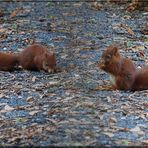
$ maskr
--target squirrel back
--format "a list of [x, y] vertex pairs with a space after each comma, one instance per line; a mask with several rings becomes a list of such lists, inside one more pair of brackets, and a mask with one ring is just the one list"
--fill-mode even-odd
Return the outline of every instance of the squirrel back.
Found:
[[148, 68], [144, 67], [146, 68], [143, 68], [137, 69], [137, 73], [135, 79], [132, 89], [133, 91], [140, 90], [147, 90], [148, 88]]
[[51, 73], [55, 72], [56, 68], [56, 61], [54, 53], [50, 53], [47, 48], [39, 44], [33, 44], [22, 51], [19, 56], [19, 62], [21, 66], [25, 69], [30, 70], [43, 71]]
[[0, 70], [3, 71], [11, 71], [15, 70], [15, 69], [19, 62], [18, 57], [18, 55], [16, 54], [10, 53], [6, 53], [0, 52]]

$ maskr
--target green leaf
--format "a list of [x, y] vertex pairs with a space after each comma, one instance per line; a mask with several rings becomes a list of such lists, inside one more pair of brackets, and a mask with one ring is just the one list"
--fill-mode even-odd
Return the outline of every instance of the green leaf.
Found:
[[127, 43], [127, 47], [130, 47], [132, 43], [133, 42], [129, 41]]
[[128, 145], [129, 143], [129, 141], [127, 140], [123, 140], [122, 143], [124, 145]]

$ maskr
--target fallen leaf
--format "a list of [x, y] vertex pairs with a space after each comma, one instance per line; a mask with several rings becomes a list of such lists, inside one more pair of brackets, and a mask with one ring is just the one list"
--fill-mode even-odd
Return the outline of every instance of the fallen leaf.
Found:
[[142, 140], [142, 142], [141, 140], [142, 144], [148, 145], [148, 140]]
[[50, 80], [49, 85], [55, 85], [59, 83], [56, 81], [51, 81]]
[[119, 27], [123, 28], [131, 35], [135, 35], [135, 34], [132, 29], [124, 24], [120, 24]]
[[10, 105], [7, 105], [3, 108], [7, 111], [15, 110], [13, 109], [15, 108], [8, 106]]
[[36, 80], [36, 76], [33, 76], [32, 78], [32, 82], [35, 82]]
[[124, 15], [123, 18], [126, 19], [130, 19], [132, 17], [128, 15]]
[[114, 123], [118, 122], [117, 121], [117, 119], [112, 117], [110, 119], [109, 117], [109, 122]]
[[145, 120], [146, 120], [146, 115], [144, 114], [140, 114], [139, 117]]
[[133, 50], [131, 51], [138, 52], [136, 51], [141, 52], [141, 54], [144, 54], [145, 46], [141, 45], [137, 46], [132, 46], [127, 49], [129, 50]]
[[126, 132], [130, 131], [129, 130], [128, 128], [122, 128], [120, 129], [119, 130], [119, 131]]
[[110, 85], [107, 85], [103, 86], [97, 86], [92, 90], [113, 90], [112, 86]]
[[40, 111], [32, 111], [28, 113], [31, 115], [33, 115], [39, 112]]
[[103, 7], [102, 6], [99, 2], [92, 2], [91, 4], [91, 8], [94, 10], [99, 10]]
[[33, 98], [31, 97], [29, 97], [25, 100], [28, 102], [32, 102], [33, 100]]
[[145, 46], [143, 45], [138, 45], [140, 46], [136, 46], [134, 47], [138, 50], [144, 50], [145, 48]]
[[124, 145], [128, 145], [129, 143], [129, 141], [127, 140], [123, 140], [122, 143]]
[[8, 139], [8, 143], [10, 143], [21, 140], [19, 136], [17, 137], [18, 136], [14, 137], [10, 138], [12, 139]]
[[126, 11], [129, 11], [130, 12], [135, 10], [136, 8], [136, 7], [135, 3], [131, 3], [131, 5], [130, 3], [126, 9]]
[[144, 52], [143, 51], [139, 51], [139, 55], [140, 57], [144, 57]]
[[24, 122], [27, 120], [23, 118], [16, 118], [16, 121], [17, 123]]
[[52, 127], [46, 127], [45, 130], [48, 130], [46, 131], [50, 132], [54, 131], [54, 128]]
[[5, 95], [2, 93], [0, 93], [0, 98], [3, 98]]
[[112, 102], [112, 100], [110, 96], [107, 96], [107, 100], [108, 102]]
[[148, 35], [148, 29], [146, 28], [142, 28], [141, 31], [142, 34], [147, 35]]
[[130, 131], [139, 135], [144, 135], [144, 134], [143, 130], [142, 132], [139, 126], [136, 126], [136, 127], [129, 130]]
[[7, 29], [1, 28], [0, 29], [0, 33], [4, 33], [7, 32]]
[[92, 48], [90, 47], [81, 47], [80, 50], [92, 50]]
[[148, 107], [148, 102], [143, 102], [143, 106]]
[[103, 134], [108, 135], [106, 136], [113, 137], [114, 135], [115, 134], [108, 132], [103, 132]]
[[12, 11], [10, 15], [11, 18], [15, 17], [19, 12], [21, 10], [17, 9], [13, 11]]

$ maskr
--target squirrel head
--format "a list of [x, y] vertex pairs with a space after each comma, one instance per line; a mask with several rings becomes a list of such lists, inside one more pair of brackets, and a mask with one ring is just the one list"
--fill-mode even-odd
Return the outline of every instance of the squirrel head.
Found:
[[43, 66], [44, 70], [50, 73], [52, 73], [56, 72], [56, 60], [55, 55], [56, 54], [52, 53], [45, 52], [44, 55], [43, 60], [44, 58], [43, 62]]
[[117, 47], [112, 45], [111, 45], [109, 46], [108, 46], [104, 52], [103, 52], [101, 60], [100, 60], [98, 65], [100, 69], [104, 70], [105, 71], [114, 75], [118, 75], [120, 68], [121, 61], [121, 57]]

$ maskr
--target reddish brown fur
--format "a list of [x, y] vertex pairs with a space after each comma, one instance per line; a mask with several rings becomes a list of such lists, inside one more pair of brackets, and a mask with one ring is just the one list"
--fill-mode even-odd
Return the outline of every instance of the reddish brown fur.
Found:
[[126, 9], [128, 11], [133, 11], [137, 9], [141, 10], [148, 11], [148, 1], [144, 0], [132, 0], [132, 4], [131, 2]]
[[49, 72], [55, 72], [56, 68], [56, 61], [55, 57], [53, 53], [49, 53], [49, 51], [44, 46], [37, 44], [33, 44], [22, 51], [19, 56], [19, 62], [21, 66], [25, 69], [30, 70], [42, 71]]
[[114, 89], [125, 90], [133, 90], [133, 91], [137, 90], [141, 90], [148, 89], [148, 68], [143, 68], [139, 70], [137, 69], [136, 68], [134, 64], [130, 59], [122, 57], [118, 51], [117, 47], [113, 46], [109, 46], [104, 52], [102, 56], [102, 59], [99, 64], [100, 69], [101, 69], [115, 76], [115, 86], [113, 86]]
[[0, 52], [0, 70], [3, 71], [13, 71], [18, 64], [18, 56], [14, 54], [10, 53], [4, 53]]
[[148, 68], [142, 68], [138, 70], [137, 69], [137, 73], [134, 84], [133, 85], [132, 90], [147, 90], [148, 88]]

